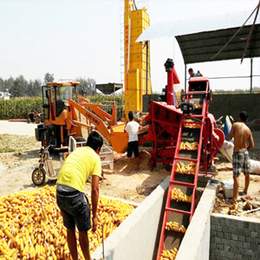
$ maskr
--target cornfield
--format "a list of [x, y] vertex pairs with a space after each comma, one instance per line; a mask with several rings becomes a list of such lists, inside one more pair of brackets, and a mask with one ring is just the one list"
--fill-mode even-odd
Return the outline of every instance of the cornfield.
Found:
[[104, 104], [104, 102], [111, 102], [115, 101], [117, 105], [123, 105], [124, 101], [124, 96], [122, 95], [112, 95], [108, 96], [97, 94], [93, 96], [89, 96], [85, 97], [88, 98], [91, 102], [96, 103], [100, 103]]
[[37, 112], [41, 112], [42, 110], [42, 98], [40, 97], [28, 97], [24, 98], [16, 98], [8, 100], [0, 100], [0, 119], [2, 120], [15, 119], [25, 119], [28, 117], [28, 113], [32, 111]]
[[114, 95], [106, 96], [98, 94], [97, 94], [93, 96], [86, 96], [88, 97], [85, 97], [89, 99], [91, 103], [101, 103], [102, 105], [102, 109], [110, 114], [112, 114], [112, 108], [113, 102], [115, 102], [117, 106], [117, 118], [119, 119], [124, 117], [124, 111], [123, 107], [124, 103], [124, 96], [122, 95]]
[[[0, 120], [19, 119], [27, 119], [28, 113], [32, 111], [42, 113], [42, 97], [24, 97], [22, 98], [15, 98], [8, 100], [0, 100]], [[113, 112], [112, 111], [112, 106], [110, 106], [114, 100], [118, 106], [118, 118], [122, 117], [123, 110], [122, 106], [124, 101], [123, 95], [106, 96], [98, 94], [94, 96], [86, 96], [90, 101], [94, 103], [100, 103], [105, 106], [102, 108], [109, 113]]]

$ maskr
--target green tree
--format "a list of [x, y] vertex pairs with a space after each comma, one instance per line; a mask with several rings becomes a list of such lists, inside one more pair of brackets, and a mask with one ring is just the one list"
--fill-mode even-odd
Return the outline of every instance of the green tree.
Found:
[[45, 83], [49, 82], [53, 82], [54, 80], [54, 74], [46, 73], [44, 77], [44, 81]]
[[0, 80], [0, 91], [2, 92], [6, 91], [4, 89], [4, 81], [1, 77]]
[[34, 96], [40, 96], [41, 94], [41, 85], [42, 85], [40, 80], [30, 80], [28, 84], [28, 87], [26, 92], [27, 96], [33, 97]]
[[26, 96], [26, 91], [28, 86], [28, 82], [25, 80], [24, 76], [20, 75], [20, 76], [16, 78], [11, 86], [10, 91], [11, 95], [15, 97], [19, 97]]
[[4, 80], [3, 83], [3, 91], [9, 91], [11, 93], [10, 91], [12, 88], [14, 84], [14, 80], [11, 76], [8, 80]]
[[96, 81], [94, 79], [90, 78], [84, 79], [86, 78], [78, 78], [75, 80], [80, 82], [80, 83], [78, 87], [78, 88], [80, 95], [88, 95], [88, 96], [96, 94]]

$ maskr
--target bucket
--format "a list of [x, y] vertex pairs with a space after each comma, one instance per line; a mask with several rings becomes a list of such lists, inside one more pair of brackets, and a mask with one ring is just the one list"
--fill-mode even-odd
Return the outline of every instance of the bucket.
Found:
[[223, 186], [224, 192], [226, 199], [232, 198], [233, 196], [233, 187], [234, 183], [233, 179], [231, 179], [222, 181], [223, 182]]

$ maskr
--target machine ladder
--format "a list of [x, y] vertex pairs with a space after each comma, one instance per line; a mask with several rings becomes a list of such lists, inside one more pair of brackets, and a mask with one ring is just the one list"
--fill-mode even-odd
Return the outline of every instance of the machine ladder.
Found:
[[207, 156], [206, 149], [208, 140], [205, 134], [205, 128], [207, 127], [206, 120], [208, 109], [207, 90], [203, 94], [191, 93], [187, 94], [187, 101], [197, 96], [194, 112], [192, 115], [188, 113], [182, 115], [177, 140], [170, 181], [166, 202], [162, 226], [157, 256], [156, 260], [171, 259], [175, 259], [177, 252], [186, 230], [191, 220], [195, 210], [196, 200], [196, 192], [198, 179], [198, 175], [200, 172], [200, 167], [203, 166], [206, 173], [207, 173]]

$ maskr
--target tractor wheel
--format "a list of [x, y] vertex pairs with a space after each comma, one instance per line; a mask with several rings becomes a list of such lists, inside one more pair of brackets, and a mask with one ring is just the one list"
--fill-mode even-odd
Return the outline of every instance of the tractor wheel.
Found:
[[41, 123], [41, 118], [38, 116], [36, 116], [35, 119], [35, 123], [37, 124]]
[[32, 174], [32, 180], [35, 185], [38, 186], [42, 185], [45, 181], [46, 172], [45, 171], [42, 167], [38, 167], [36, 168], [35, 168]]

